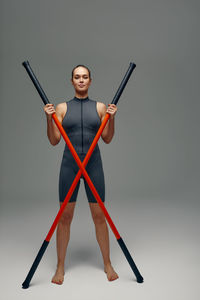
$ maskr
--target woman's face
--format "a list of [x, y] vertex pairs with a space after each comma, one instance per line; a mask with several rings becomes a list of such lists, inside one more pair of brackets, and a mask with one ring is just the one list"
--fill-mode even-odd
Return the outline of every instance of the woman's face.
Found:
[[73, 74], [72, 83], [76, 91], [76, 92], [81, 93], [85, 93], [87, 92], [89, 87], [91, 83], [91, 79], [90, 79], [88, 70], [86, 68], [82, 67], [78, 67], [74, 70]]

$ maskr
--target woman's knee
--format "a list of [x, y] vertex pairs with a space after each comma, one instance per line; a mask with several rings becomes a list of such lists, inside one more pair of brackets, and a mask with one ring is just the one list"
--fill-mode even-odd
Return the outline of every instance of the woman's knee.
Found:
[[72, 221], [73, 217], [73, 214], [69, 213], [63, 213], [60, 219], [59, 223], [61, 223], [63, 225], [70, 225]]
[[93, 216], [93, 220], [96, 225], [100, 225], [104, 223], [105, 223], [105, 217], [103, 213], [104, 212], [99, 212], [101, 213], [93, 213], [92, 218]]
[[70, 225], [72, 221], [74, 213], [74, 208], [75, 204], [73, 205], [68, 204], [68, 206], [67, 206], [62, 214], [60, 219], [59, 222], [60, 223], [64, 225]]

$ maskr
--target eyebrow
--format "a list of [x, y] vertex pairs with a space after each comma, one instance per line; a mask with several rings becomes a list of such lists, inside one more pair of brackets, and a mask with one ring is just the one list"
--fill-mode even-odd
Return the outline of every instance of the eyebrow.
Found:
[[[81, 74], [76, 74], [73, 76], [81, 76]], [[90, 76], [87, 74], [82, 74], [82, 76]]]

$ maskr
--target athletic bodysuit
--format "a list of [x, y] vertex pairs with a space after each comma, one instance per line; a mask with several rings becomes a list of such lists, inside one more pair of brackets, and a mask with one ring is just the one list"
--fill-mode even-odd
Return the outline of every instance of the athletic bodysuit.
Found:
[[[96, 108], [96, 101], [86, 98], [80, 99], [75, 97], [71, 100], [66, 102], [67, 104], [67, 111], [63, 119], [62, 125], [78, 155], [81, 161], [83, 161], [98, 130], [101, 124], [101, 121]], [[59, 178], [59, 198], [60, 202], [63, 202], [79, 170], [79, 168], [66, 143], [65, 146], [61, 163]], [[97, 144], [86, 166], [86, 170], [98, 193], [102, 201], [105, 202], [105, 188], [104, 175], [100, 151], [98, 144]], [[90, 202], [96, 203], [97, 202], [90, 189], [83, 175], [80, 176], [84, 181], [85, 188], [88, 200]], [[76, 201], [80, 183], [80, 179], [69, 201], [70, 202]]]

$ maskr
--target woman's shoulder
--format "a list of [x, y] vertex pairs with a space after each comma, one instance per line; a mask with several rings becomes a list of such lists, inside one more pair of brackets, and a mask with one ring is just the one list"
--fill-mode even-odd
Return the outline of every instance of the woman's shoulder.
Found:
[[102, 102], [97, 101], [97, 110], [100, 117], [103, 117], [105, 115], [106, 111], [106, 105]]
[[106, 109], [106, 105], [102, 102], [96, 101], [97, 102], [97, 106], [99, 109], [104, 111]]
[[56, 109], [60, 111], [64, 110], [66, 108], [67, 104], [67, 102], [60, 102], [62, 103], [58, 103], [56, 106]]
[[67, 103], [65, 102], [60, 102], [62, 103], [58, 103], [56, 106], [56, 110], [55, 108], [57, 114], [58, 114], [63, 117], [64, 117], [65, 113], [66, 115], [67, 109]]

